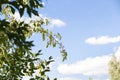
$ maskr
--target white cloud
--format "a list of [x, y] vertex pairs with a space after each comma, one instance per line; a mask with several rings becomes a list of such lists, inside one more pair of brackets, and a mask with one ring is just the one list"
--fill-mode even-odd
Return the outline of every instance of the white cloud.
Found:
[[50, 22], [50, 26], [53, 27], [62, 27], [66, 26], [66, 23], [59, 19], [51, 19]]
[[103, 44], [115, 43], [120, 42], [120, 36], [114, 37], [104, 36], [102, 36], [98, 38], [94, 37], [91, 37], [85, 40], [86, 43], [94, 45]]
[[[80, 74], [90, 76], [94, 75], [95, 76], [105, 75], [108, 74], [108, 64], [111, 58], [111, 54], [107, 55], [99, 56], [95, 57], [91, 58], [92, 57], [88, 58], [84, 59], [86, 60], [82, 60], [72, 64], [62, 64], [58, 66], [58, 72], [62, 74], [68, 75], [75, 74]], [[114, 53], [116, 57], [120, 57], [120, 47], [118, 47], [117, 51]]]
[[69, 74], [67, 75], [72, 74], [76, 74], [91, 75], [101, 75], [109, 73], [108, 72], [108, 67], [107, 66], [110, 59], [110, 57], [108, 56], [100, 56], [102, 57], [88, 58], [84, 60], [80, 61], [79, 61], [73, 64], [63, 64], [58, 67], [58, 71], [63, 74]]
[[60, 80], [82, 80], [80, 79], [68, 77], [63, 78], [57, 79]]
[[[60, 80], [84, 80], [82, 79], [75, 78], [69, 77], [64, 77], [62, 78], [57, 79]], [[95, 80], [101, 80], [101, 79], [95, 78], [92, 79]], [[110, 80], [108, 79], [102, 79], [103, 80]]]

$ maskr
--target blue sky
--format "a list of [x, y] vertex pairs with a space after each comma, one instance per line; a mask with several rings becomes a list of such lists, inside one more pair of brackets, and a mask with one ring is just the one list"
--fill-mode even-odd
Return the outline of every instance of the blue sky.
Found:
[[39, 38], [37, 34], [33, 36], [33, 40], [34, 40], [36, 45], [35, 50], [42, 48], [44, 53], [45, 57], [52, 55], [56, 61], [56, 62], [51, 65], [52, 70], [50, 76], [53, 77], [57, 77], [61, 80], [88, 80], [89, 76], [94, 78], [94, 80], [109, 80], [108, 70], [108, 66], [107, 65], [110, 59], [112, 54], [115, 54], [117, 58], [120, 54], [120, 1], [118, 0], [48, 0], [46, 1], [45, 2], [45, 8], [39, 11], [40, 13], [41, 14], [52, 19], [52, 30], [55, 34], [57, 32], [61, 33], [62, 37], [62, 41], [68, 53], [68, 59], [64, 62], [62, 62], [61, 58], [62, 58], [60, 54], [59, 53], [59, 49], [57, 48], [51, 48], [45, 49], [45, 45], [40, 44], [40, 36]]

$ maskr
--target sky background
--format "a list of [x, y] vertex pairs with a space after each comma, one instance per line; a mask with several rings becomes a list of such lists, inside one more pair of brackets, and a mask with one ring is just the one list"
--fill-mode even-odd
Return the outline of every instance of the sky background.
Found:
[[34, 50], [42, 49], [43, 50], [44, 56], [42, 56], [46, 58], [51, 55], [52, 55], [55, 60], [55, 61], [51, 66], [51, 73], [49, 74], [52, 78], [57, 76], [58, 80], [88, 80], [89, 77], [93, 77], [94, 80], [109, 80], [108, 69], [108, 63], [112, 55], [115, 54], [118, 58], [120, 54], [120, 1], [118, 0], [46, 0], [48, 1], [44, 1], [45, 8], [40, 10], [39, 12], [45, 17], [49, 17], [51, 20], [50, 26], [47, 26], [55, 33], [59, 32], [62, 36], [62, 41], [68, 53], [68, 57], [66, 61], [62, 63], [62, 58], [59, 52], [58, 48], [51, 48], [46, 49], [44, 45], [40, 43], [40, 37], [37, 36], [39, 35], [35, 35], [31, 38], [35, 41], [36, 47], [35, 45]]

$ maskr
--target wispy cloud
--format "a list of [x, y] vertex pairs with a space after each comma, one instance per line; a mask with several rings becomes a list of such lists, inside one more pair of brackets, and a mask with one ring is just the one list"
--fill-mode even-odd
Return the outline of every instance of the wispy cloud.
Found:
[[[79, 61], [75, 63], [69, 64], [62, 64], [58, 66], [58, 72], [62, 74], [68, 75], [75, 74], [80, 74], [90, 76], [94, 75], [95, 76], [105, 75], [108, 74], [108, 64], [111, 58], [111, 54], [107, 55], [106, 55], [94, 57], [93, 58], [91, 57], [87, 58], [84, 60]], [[115, 53], [114, 53], [116, 57], [120, 57], [120, 47], [118, 47], [118, 48]]]
[[98, 38], [94, 37], [91, 37], [85, 40], [86, 43], [94, 45], [107, 44], [111, 43], [115, 43], [120, 42], [120, 36], [114, 37], [104, 36], [102, 36]]
[[50, 22], [50, 26], [53, 27], [62, 27], [66, 26], [66, 23], [63, 21], [59, 19], [51, 19]]
[[103, 75], [108, 73], [108, 67], [107, 66], [110, 59], [110, 57], [108, 56], [100, 56], [102, 57], [88, 58], [84, 60], [80, 61], [79, 61], [75, 63], [71, 64], [63, 64], [58, 67], [59, 74], [60, 73], [70, 75], [71, 74], [75, 74], [90, 75]]
[[68, 77], [64, 77], [64, 78], [57, 79], [60, 80], [82, 80], [80, 79]]
[[[57, 79], [60, 80], [83, 80], [85, 79], [81, 79], [69, 77], [64, 77], [62, 78]], [[95, 78], [92, 79], [95, 80], [101, 80], [101, 79]], [[108, 79], [102, 79], [103, 80], [110, 80]]]

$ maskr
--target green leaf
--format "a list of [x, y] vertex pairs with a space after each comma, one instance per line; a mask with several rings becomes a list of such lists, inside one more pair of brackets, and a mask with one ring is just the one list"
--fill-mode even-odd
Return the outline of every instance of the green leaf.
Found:
[[45, 39], [45, 33], [42, 33], [42, 38], [44, 42]]
[[10, 5], [11, 11], [14, 15], [15, 12], [15, 9], [11, 6]]
[[62, 61], [65, 61], [67, 58], [67, 52], [64, 50], [61, 51], [63, 57]]
[[0, 2], [0, 13], [2, 10], [2, 4]]
[[48, 41], [46, 45], [46, 48], [48, 48], [50, 44], [50, 41]]
[[22, 17], [24, 13], [24, 8], [21, 8], [19, 9], [20, 17]]
[[27, 8], [27, 12], [29, 16], [30, 18], [31, 16], [31, 10], [28, 6]]
[[49, 60], [52, 60], [54, 58], [51, 56], [50, 55]]
[[32, 10], [32, 13], [37, 16], [39, 16], [38, 11], [34, 10]]
[[47, 80], [50, 80], [49, 76], [48, 78], [47, 76]]
[[34, 78], [30, 78], [30, 80], [36, 80]]
[[49, 21], [46, 17], [45, 22], [46, 20], [46, 25], [50, 24], [49, 23]]
[[54, 78], [54, 80], [57, 80], [57, 78]]

